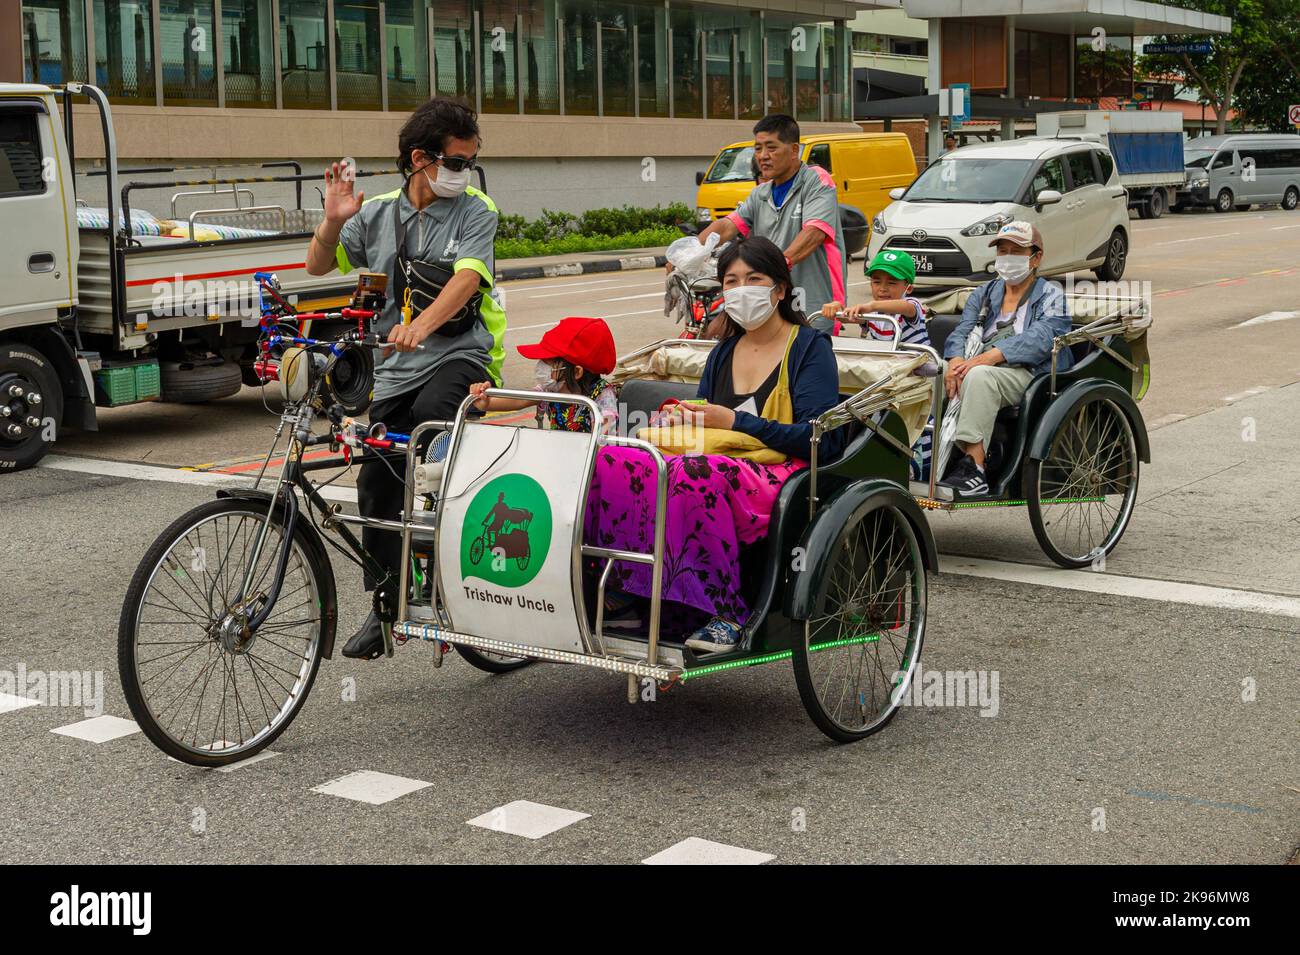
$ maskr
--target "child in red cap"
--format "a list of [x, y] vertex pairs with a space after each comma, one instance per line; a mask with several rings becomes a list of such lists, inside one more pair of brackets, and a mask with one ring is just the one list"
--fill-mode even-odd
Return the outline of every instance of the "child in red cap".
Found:
[[[603, 376], [612, 371], [616, 362], [615, 342], [608, 326], [601, 318], [568, 317], [546, 332], [539, 343], [517, 346], [522, 357], [537, 359], [535, 390], [585, 395], [595, 401], [601, 413], [601, 433], [608, 434], [615, 430], [618, 422], [618, 402], [616, 390]], [[492, 383], [485, 381], [471, 386], [470, 393], [476, 397], [475, 407], [484, 411], [511, 411], [537, 406], [539, 426], [555, 429], [586, 432], [592, 430], [588, 408], [573, 403], [540, 401], [485, 396]]]

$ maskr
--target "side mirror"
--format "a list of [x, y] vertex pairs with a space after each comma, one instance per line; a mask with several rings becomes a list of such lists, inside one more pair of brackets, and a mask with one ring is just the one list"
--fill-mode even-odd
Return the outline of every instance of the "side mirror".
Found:
[[1042, 190], [1037, 194], [1034, 203], [1040, 210], [1043, 206], [1058, 203], [1062, 200], [1063, 196], [1058, 190]]
[[695, 184], [698, 186], [702, 185], [703, 180], [705, 175], [704, 171], [697, 171], [695, 174]]
[[889, 195], [890, 199], [896, 201], [901, 199], [906, 190], [904, 187], [896, 187], [890, 190]]

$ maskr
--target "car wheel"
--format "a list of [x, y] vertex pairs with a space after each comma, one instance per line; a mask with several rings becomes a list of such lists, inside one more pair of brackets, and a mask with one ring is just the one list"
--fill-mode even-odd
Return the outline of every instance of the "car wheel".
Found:
[[1230, 190], [1225, 188], [1218, 193], [1215, 204], [1215, 211], [1221, 213], [1226, 213], [1232, 210], [1233, 204], [1233, 196]]
[[1112, 234], [1107, 245], [1105, 261], [1094, 272], [1098, 278], [1104, 281], [1117, 281], [1121, 279], [1125, 270], [1128, 250], [1127, 238], [1121, 229], [1116, 229]]
[[1283, 209], [1290, 211], [1295, 210], [1300, 203], [1300, 190], [1293, 186], [1287, 189], [1283, 197], [1281, 205]]

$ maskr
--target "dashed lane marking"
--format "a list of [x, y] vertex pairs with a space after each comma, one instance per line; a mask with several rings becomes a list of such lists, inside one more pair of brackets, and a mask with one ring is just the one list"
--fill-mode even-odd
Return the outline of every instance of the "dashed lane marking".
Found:
[[138, 725], [133, 721], [110, 715], [102, 715], [65, 726], [52, 729], [52, 733], [78, 739], [95, 744], [100, 744], [140, 732]]
[[715, 842], [695, 837], [690, 837], [670, 847], [643, 860], [643, 864], [652, 865], [759, 865], [775, 859], [774, 855]]
[[11, 712], [28, 707], [44, 705], [39, 701], [7, 693], [0, 693], [0, 713]]
[[469, 820], [468, 825], [506, 833], [536, 840], [585, 819], [590, 818], [590, 814], [523, 800], [516, 800]]
[[380, 805], [433, 785], [432, 783], [374, 771], [358, 771], [311, 788], [314, 792], [374, 805]]

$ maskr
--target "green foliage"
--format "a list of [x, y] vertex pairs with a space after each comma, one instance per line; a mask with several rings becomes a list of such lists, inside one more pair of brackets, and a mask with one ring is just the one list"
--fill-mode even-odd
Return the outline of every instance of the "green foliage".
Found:
[[510, 259], [549, 255], [665, 246], [682, 235], [681, 231], [674, 227], [661, 226], [615, 235], [590, 235], [570, 234], [562, 237], [537, 239], [528, 237], [512, 238], [501, 238], [499, 234], [495, 244], [495, 256], [498, 261]]

